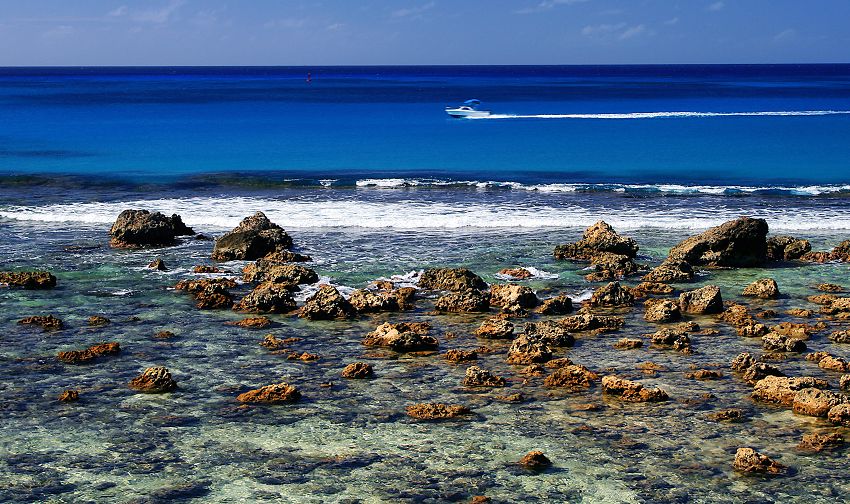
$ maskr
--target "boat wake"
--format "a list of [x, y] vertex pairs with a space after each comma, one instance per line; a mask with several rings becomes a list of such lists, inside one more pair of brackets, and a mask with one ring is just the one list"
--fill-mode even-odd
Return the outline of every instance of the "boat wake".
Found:
[[564, 114], [491, 114], [484, 116], [471, 116], [466, 118], [474, 120], [501, 119], [591, 119], [612, 120], [635, 119], [684, 118], [729, 117], [774, 116], [816, 116], [839, 115], [850, 115], [850, 110], [805, 110], [801, 111], [771, 111], [725, 112], [675, 111], [645, 112], [619, 113], [586, 113]]

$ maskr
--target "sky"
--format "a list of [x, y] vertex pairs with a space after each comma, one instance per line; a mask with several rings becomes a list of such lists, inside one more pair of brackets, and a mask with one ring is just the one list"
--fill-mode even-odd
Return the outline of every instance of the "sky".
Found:
[[0, 0], [0, 66], [193, 65], [342, 65], [455, 64], [643, 64], [666, 63], [850, 63], [850, 0], [327, 0]]

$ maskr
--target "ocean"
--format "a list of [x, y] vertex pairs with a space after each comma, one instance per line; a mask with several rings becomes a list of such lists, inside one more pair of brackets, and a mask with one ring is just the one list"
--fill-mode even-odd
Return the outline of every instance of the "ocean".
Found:
[[[667, 390], [673, 400], [659, 405], [629, 404], [603, 398], [598, 388], [565, 394], [503, 361], [509, 343], [475, 338], [484, 314], [436, 315], [431, 294], [424, 294], [413, 312], [366, 316], [350, 321], [309, 322], [289, 315], [271, 315], [274, 326], [259, 332], [223, 324], [243, 317], [228, 310], [197, 310], [190, 298], [172, 289], [180, 279], [241, 275], [242, 261], [219, 263], [223, 274], [194, 274], [192, 266], [211, 263], [211, 242], [186, 239], [167, 249], [118, 250], [108, 247], [110, 226], [122, 210], [135, 207], [179, 215], [199, 233], [218, 237], [258, 210], [287, 230], [321, 280], [297, 293], [299, 303], [325, 282], [346, 294], [384, 277], [412, 286], [425, 267], [469, 267], [490, 284], [503, 282], [502, 267], [525, 267], [538, 274], [526, 282], [542, 298], [565, 293], [578, 305], [600, 285], [585, 281], [587, 264], [553, 259], [554, 246], [579, 239], [585, 228], [602, 219], [640, 244], [639, 263], [656, 266], [674, 243], [741, 215], [767, 219], [771, 233], [809, 239], [814, 250], [829, 250], [850, 235], [850, 65], [667, 65], [663, 66], [2, 68], [0, 81], [0, 270], [49, 269], [59, 280], [49, 291], [0, 289], [0, 393], [0, 501], [25, 502], [462, 502], [482, 494], [501, 502], [835, 502], [849, 491], [841, 452], [810, 455], [795, 448], [803, 433], [846, 431], [821, 420], [751, 401], [752, 388], [727, 368], [739, 352], [760, 353], [760, 340], [741, 337], [714, 316], [690, 317], [718, 334], [694, 334], [692, 356], [650, 346], [628, 352], [612, 349], [616, 340], [655, 332], [640, 308], [614, 311], [627, 325], [611, 335], [578, 334], [576, 345], [559, 353], [602, 374], [615, 372]], [[821, 320], [809, 297], [818, 282], [848, 284], [846, 263], [785, 263], [770, 269], [703, 270], [680, 290], [719, 284], [725, 300], [777, 313], [771, 324]], [[487, 348], [476, 363], [509, 379], [506, 389], [493, 392], [461, 387], [466, 365], [451, 365], [435, 355], [382, 354], [361, 346], [360, 339], [383, 321], [428, 321], [437, 333], [441, 350]], [[283, 379], [297, 385], [305, 397], [296, 405], [240, 407], [235, 394]], [[793, 468], [782, 478], [744, 476], [731, 469], [736, 448], [750, 445]], [[406, 404], [436, 401], [467, 404], [475, 414], [462, 420], [424, 424], [405, 417]], [[134, 394], [125, 384], [147, 366], [167, 365], [181, 388], [165, 395]], [[120, 341], [122, 354], [77, 367], [56, 361], [56, 353], [101, 341]], [[320, 354], [318, 362], [291, 361], [258, 345], [265, 334], [302, 338], [294, 349]], [[796, 354], [775, 362], [788, 376], [812, 375], [838, 385], [839, 376]], [[744, 285], [765, 275], [776, 279], [783, 294], [778, 300], [754, 300], [740, 296]], [[850, 351], [825, 337], [847, 323], [824, 318], [829, 328], [806, 341], [810, 349], [850, 358]], [[67, 329], [42, 333], [15, 323], [26, 316], [49, 313], [62, 317]], [[492, 115], [481, 119], [451, 119], [443, 108], [477, 98]], [[529, 473], [515, 464], [529, 450], [543, 450], [554, 464], [547, 472]], [[376, 377], [365, 381], [340, 379], [342, 366], [357, 359], [374, 364]], [[745, 421], [727, 424], [705, 420], [708, 414], [726, 408], [741, 409]], [[703, 383], [683, 376], [694, 368], [721, 369], [723, 378]], [[59, 403], [55, 398], [67, 387], [81, 390], [78, 403]], [[517, 392], [527, 396], [521, 404], [505, 403], [496, 396]], [[106, 328], [87, 327], [91, 314], [113, 320]], [[811, 320], [788, 315], [791, 308], [814, 309]], [[166, 261], [168, 272], [146, 268], [156, 256]], [[161, 329], [175, 332], [173, 340], [153, 338]], [[638, 370], [648, 360], [658, 365], [653, 373]]]

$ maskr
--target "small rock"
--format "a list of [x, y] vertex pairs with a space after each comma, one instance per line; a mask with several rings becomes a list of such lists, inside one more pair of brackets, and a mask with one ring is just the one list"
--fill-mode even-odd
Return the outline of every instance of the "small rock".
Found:
[[225, 323], [227, 325], [242, 327], [244, 328], [259, 329], [265, 328], [270, 326], [272, 322], [268, 317], [264, 316], [257, 317], [250, 317], [237, 321], [233, 321]]
[[566, 388], [571, 390], [584, 389], [591, 387], [599, 378], [598, 374], [591, 371], [584, 366], [572, 364], [560, 368], [555, 371], [544, 380], [544, 385], [548, 387]]
[[824, 380], [819, 379], [812, 377], [787, 377], [767, 376], [756, 382], [752, 395], [753, 399], [788, 406], [792, 406], [796, 393], [800, 390], [807, 388], [816, 388], [823, 389], [828, 388], [828, 383]]
[[215, 242], [212, 259], [219, 261], [242, 260], [256, 260], [279, 251], [286, 251], [292, 247], [292, 239], [281, 227], [273, 223], [261, 212], [257, 212], [252, 216], [245, 218], [236, 228], [220, 237]]
[[340, 375], [344, 378], [355, 379], [361, 379], [370, 377], [374, 375], [373, 367], [370, 364], [362, 362], [356, 362], [347, 365], [342, 371]]
[[542, 363], [551, 359], [552, 355], [552, 351], [542, 338], [533, 334], [523, 333], [514, 339], [508, 351], [508, 355], [507, 362], [511, 364], [521, 364]]
[[723, 377], [722, 373], [718, 371], [705, 369], [701, 369], [693, 372], [689, 372], [685, 374], [685, 378], [703, 381], [708, 380], [712, 380], [719, 379]]
[[666, 392], [659, 388], [650, 389], [644, 388], [642, 384], [612, 375], [609, 375], [602, 378], [602, 389], [605, 394], [614, 396], [624, 401], [633, 402], [650, 402], [665, 401], [669, 398]]
[[421, 403], [407, 406], [406, 411], [407, 415], [418, 420], [435, 420], [448, 419], [470, 414], [471, 410], [465, 406], [453, 404], [435, 403]]
[[297, 388], [285, 382], [275, 384], [267, 385], [241, 394], [236, 397], [238, 402], [248, 403], [283, 404], [297, 402], [301, 397], [301, 393]]
[[524, 329], [524, 333], [533, 339], [539, 340], [543, 344], [555, 347], [570, 347], [574, 345], [575, 339], [563, 325], [553, 321], [544, 321], [540, 322], [534, 322], [526, 323]]
[[219, 273], [222, 271], [218, 267], [210, 265], [196, 265], [193, 269], [193, 273], [200, 274], [204, 274]]
[[490, 307], [490, 294], [474, 289], [469, 289], [462, 291], [452, 291], [442, 296], [437, 299], [434, 306], [436, 311], [441, 312], [470, 313], [481, 312], [488, 312]]
[[508, 320], [501, 318], [491, 318], [484, 321], [481, 325], [474, 333], [479, 337], [489, 339], [509, 339], [513, 338], [514, 324]]
[[33, 316], [27, 317], [18, 321], [18, 324], [23, 325], [39, 326], [46, 331], [61, 330], [64, 326], [63, 321], [51, 314], [46, 316]]
[[551, 461], [540, 451], [532, 451], [523, 456], [519, 463], [520, 465], [526, 469], [538, 471], [548, 468], [552, 465]]
[[763, 348], [768, 351], [793, 352], [797, 353], [805, 351], [807, 347], [805, 343], [798, 339], [774, 332], [770, 332], [762, 337]]
[[65, 402], [65, 403], [78, 401], [79, 397], [79, 390], [67, 389], [62, 392], [58, 398], [59, 402]]
[[736, 422], [742, 420], [744, 416], [742, 410], [733, 408], [718, 411], [707, 415], [707, 419], [714, 421], [721, 421]]
[[418, 282], [418, 286], [423, 289], [448, 291], [487, 290], [487, 285], [482, 278], [466, 268], [432, 268], [424, 271], [420, 277]]
[[100, 327], [105, 326], [111, 323], [109, 319], [103, 316], [94, 315], [89, 317], [87, 321], [89, 327]]
[[573, 311], [572, 298], [562, 295], [554, 297], [542, 300], [542, 301], [536, 312], [542, 315], [564, 315]]
[[843, 426], [850, 427], [850, 404], [846, 403], [841, 403], [830, 409], [827, 415], [828, 420], [834, 424]]
[[507, 276], [517, 280], [522, 280], [530, 278], [534, 276], [529, 270], [521, 267], [516, 268], [507, 268], [503, 269], [498, 272], [501, 275]]
[[626, 288], [621, 286], [619, 282], [611, 282], [605, 286], [601, 287], [594, 291], [590, 300], [590, 306], [613, 307], [622, 307], [634, 305], [634, 297], [630, 291]]
[[149, 367], [141, 374], [129, 382], [128, 386], [132, 389], [144, 393], [161, 393], [170, 392], [176, 389], [177, 385], [168, 369], [160, 366], [161, 367]]
[[645, 302], [645, 308], [644, 319], [649, 322], [666, 323], [677, 321], [681, 319], [681, 313], [678, 304], [670, 300], [662, 299], [650, 299]]
[[506, 381], [503, 377], [494, 375], [489, 371], [483, 369], [477, 366], [470, 366], [466, 371], [462, 384], [468, 387], [505, 387]]
[[826, 450], [830, 450], [844, 445], [844, 438], [839, 433], [834, 432], [826, 434], [812, 433], [803, 435], [801, 442], [798, 444], [797, 448], [803, 451], [815, 452], [817, 453]]
[[92, 346], [84, 350], [64, 351], [58, 353], [58, 359], [63, 362], [71, 364], [79, 364], [89, 362], [99, 357], [118, 354], [120, 351], [120, 345], [116, 342], [110, 342]]
[[514, 284], [493, 284], [490, 288], [490, 304], [502, 308], [502, 310], [508, 313], [517, 313], [527, 309], [535, 308], [538, 304], [539, 300], [534, 292], [530, 287]]
[[245, 296], [234, 306], [234, 310], [242, 312], [261, 313], [287, 313], [292, 311], [297, 307], [289, 285], [270, 282], [263, 282], [256, 286], [250, 293]]
[[693, 291], [684, 292], [680, 295], [679, 304], [681, 311], [685, 313], [702, 314], [706, 314], [719, 313], [723, 312], [723, 302], [719, 287], [713, 285], [709, 285]]
[[324, 320], [350, 318], [354, 317], [357, 313], [353, 306], [341, 295], [337, 289], [329, 285], [321, 285], [316, 293], [306, 300], [305, 304], [301, 308], [299, 312], [299, 316], [313, 320]]
[[845, 396], [826, 390], [810, 387], [799, 390], [794, 394], [792, 402], [792, 408], [794, 412], [806, 415], [820, 417], [826, 417], [831, 408], [837, 405], [849, 402]]
[[163, 330], [165, 331], [160, 331], [154, 334], [154, 338], [159, 339], [168, 340], [166, 339], [171, 339], [175, 337], [175, 333], [171, 332], [173, 331]]
[[693, 268], [688, 262], [681, 260], [672, 260], [668, 258], [642, 278], [643, 282], [664, 283], [675, 283], [688, 282], [693, 280], [695, 275]]
[[846, 290], [841, 286], [836, 284], [826, 283], [821, 283], [816, 286], [816, 289], [823, 292], [838, 293], [844, 292]]
[[405, 322], [395, 323], [386, 322], [377, 327], [375, 331], [368, 333], [362, 341], [363, 345], [386, 347], [398, 352], [407, 352], [438, 349], [439, 344], [437, 339], [429, 335], [430, 324], [422, 322], [418, 323], [409, 323]]
[[614, 348], [620, 350], [628, 350], [640, 348], [643, 346], [643, 341], [639, 339], [627, 338], [622, 338], [613, 345]]
[[12, 287], [19, 287], [32, 290], [39, 289], [50, 289], [56, 286], [57, 280], [55, 276], [46, 271], [28, 271], [24, 272], [0, 272], [0, 284]]
[[770, 278], [762, 278], [752, 283], [745, 288], [742, 295], [746, 297], [757, 297], [763, 299], [775, 299], [779, 297], [780, 293], [776, 281]]
[[444, 357], [447, 361], [455, 363], [466, 362], [470, 361], [477, 360], [478, 356], [477, 352], [473, 350], [471, 351], [467, 351], [455, 349], [449, 349], [444, 355]]
[[734, 469], [744, 473], [752, 473], [776, 475], [784, 474], [787, 469], [785, 466], [757, 452], [751, 448], [745, 447], [737, 449], [733, 464]]

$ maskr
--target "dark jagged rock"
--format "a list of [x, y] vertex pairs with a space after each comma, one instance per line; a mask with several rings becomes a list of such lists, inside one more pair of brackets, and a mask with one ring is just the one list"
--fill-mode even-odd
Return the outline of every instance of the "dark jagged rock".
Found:
[[747, 447], [738, 448], [733, 462], [733, 468], [738, 471], [749, 474], [753, 473], [758, 474], [779, 475], [787, 473], [787, 467], [779, 463], [764, 455], [757, 452], [754, 449]]
[[421, 403], [407, 406], [406, 411], [407, 415], [418, 420], [437, 420], [453, 418], [470, 414], [471, 410], [467, 406], [439, 403]]
[[361, 379], [371, 377], [374, 375], [373, 367], [370, 364], [362, 362], [356, 362], [348, 365], [342, 370], [341, 375], [343, 378], [354, 379]]
[[298, 401], [302, 397], [300, 392], [296, 387], [284, 382], [267, 385], [241, 394], [236, 397], [237, 401], [244, 403], [283, 404], [293, 403]]
[[741, 296], [750, 297], [757, 297], [763, 299], [776, 299], [780, 294], [776, 281], [770, 278], [762, 278], [752, 283], [745, 288]]
[[217, 239], [215, 243], [212, 255], [212, 259], [220, 261], [239, 260], [256, 260], [279, 251], [286, 251], [292, 247], [292, 239], [281, 227], [273, 223], [261, 212], [257, 212], [252, 216], [245, 218], [236, 228]]
[[159, 212], [152, 213], [147, 210], [125, 210], [120, 213], [110, 231], [110, 246], [117, 248], [135, 248], [165, 246], [174, 245], [176, 236], [195, 234], [192, 230], [184, 225], [179, 215], [166, 216]]
[[148, 264], [147, 268], [157, 271], [168, 271], [167, 266], [161, 258], [156, 258]]
[[79, 401], [79, 391], [72, 389], [67, 389], [62, 392], [58, 398], [58, 401], [66, 403]]
[[749, 267], [762, 265], [766, 259], [766, 237], [768, 230], [768, 225], [764, 219], [754, 219], [747, 217], [741, 217], [710, 229], [700, 234], [688, 238], [672, 248], [668, 257], [674, 260], [681, 260], [695, 266], [724, 267]]
[[590, 260], [592, 271], [589, 275], [585, 275], [585, 279], [590, 282], [597, 282], [615, 280], [639, 271], [639, 267], [632, 258], [626, 255], [603, 252], [593, 255]]
[[646, 321], [663, 323], [674, 322], [681, 319], [681, 314], [678, 303], [665, 299], [648, 299], [645, 303], [645, 309], [644, 318]]
[[490, 304], [494, 306], [501, 307], [505, 312], [514, 313], [533, 308], [538, 305], [539, 300], [533, 290], [526, 286], [514, 284], [493, 284], [491, 287]]
[[770, 261], [788, 261], [798, 259], [807, 253], [811, 251], [811, 246], [808, 240], [799, 239], [789, 236], [774, 236], [767, 239], [766, 244], [766, 258]]
[[149, 367], [141, 374], [130, 381], [128, 385], [131, 389], [144, 393], [161, 393], [170, 392], [176, 389], [177, 385], [168, 369], [164, 367], [159, 366], [157, 367]]
[[719, 287], [712, 285], [708, 285], [699, 289], [682, 293], [679, 298], [679, 306], [681, 311], [685, 313], [702, 314], [710, 314], [723, 312], [723, 303], [721, 293]]
[[509, 348], [507, 362], [511, 364], [523, 364], [542, 363], [552, 359], [552, 352], [550, 348], [541, 337], [534, 334], [523, 333], [516, 337]]
[[573, 390], [590, 388], [599, 378], [598, 374], [581, 365], [571, 364], [557, 369], [544, 380], [544, 385], [551, 388], [564, 388]]
[[12, 287], [19, 287], [32, 290], [41, 289], [50, 289], [55, 287], [57, 283], [56, 277], [47, 271], [25, 271], [21, 272], [0, 272], [0, 284]]
[[51, 314], [44, 316], [40, 315], [27, 317], [18, 321], [19, 325], [39, 326], [46, 331], [61, 330], [64, 326], [63, 320]]
[[570, 347], [574, 345], [575, 339], [563, 325], [553, 321], [543, 321], [539, 322], [535, 322], [525, 323], [524, 332], [548, 346], [561, 347]]
[[428, 335], [431, 325], [423, 322], [413, 323], [402, 322], [396, 323], [387, 322], [377, 327], [375, 331], [369, 333], [362, 341], [363, 345], [386, 347], [398, 352], [408, 352], [426, 350], [435, 350], [440, 345], [435, 337]]
[[530, 470], [539, 471], [546, 469], [552, 465], [551, 461], [540, 451], [532, 451], [523, 456], [519, 463], [520, 465], [525, 468]]
[[602, 378], [602, 389], [605, 394], [616, 397], [624, 401], [631, 402], [656, 402], [665, 401], [669, 398], [666, 392], [659, 388], [647, 389], [640, 383], [624, 379], [614, 375], [609, 375]]
[[611, 282], [606, 285], [595, 290], [592, 295], [590, 302], [590, 306], [613, 307], [623, 307], [633, 305], [634, 301], [634, 297], [631, 293], [628, 288], [622, 287], [619, 282]]
[[485, 312], [489, 311], [490, 303], [490, 293], [472, 289], [462, 291], [449, 292], [437, 299], [434, 306], [436, 311], [445, 312], [466, 313]]
[[505, 379], [501, 376], [497, 376], [488, 371], [477, 366], [470, 366], [466, 371], [462, 384], [467, 387], [504, 387], [506, 383]]
[[542, 301], [536, 311], [538, 314], [545, 315], [564, 315], [572, 312], [573, 307], [571, 298], [562, 295], [554, 297], [542, 300]]
[[508, 320], [501, 318], [491, 318], [484, 321], [481, 325], [475, 332], [478, 337], [490, 339], [512, 339], [515, 326], [513, 323]]
[[281, 284], [268, 281], [258, 285], [248, 294], [241, 299], [234, 308], [236, 311], [255, 313], [287, 313], [296, 309], [296, 304], [291, 291], [291, 286], [287, 284]]
[[325, 320], [350, 318], [355, 317], [357, 313], [353, 306], [341, 295], [337, 289], [329, 285], [321, 285], [316, 293], [306, 300], [305, 304], [301, 308], [298, 316], [312, 320]]
[[464, 268], [432, 268], [424, 271], [420, 277], [418, 282], [418, 286], [423, 289], [450, 291], [465, 291], [470, 289], [479, 290], [487, 290], [487, 285], [483, 279], [468, 269]]
[[76, 364], [87, 363], [104, 356], [113, 355], [120, 353], [120, 345], [116, 342], [110, 342], [94, 345], [84, 350], [63, 351], [58, 353], [57, 357], [60, 361], [71, 364]]
[[636, 257], [639, 247], [633, 239], [620, 236], [612, 227], [603, 221], [600, 221], [586, 229], [581, 240], [575, 243], [560, 245], [555, 248], [554, 255], [556, 259], [566, 259], [584, 261], [590, 261], [594, 255], [605, 253], [619, 254], [631, 258]]
[[665, 283], [678, 283], [692, 281], [695, 275], [693, 269], [689, 263], [683, 260], [668, 258], [641, 279], [646, 282]]

